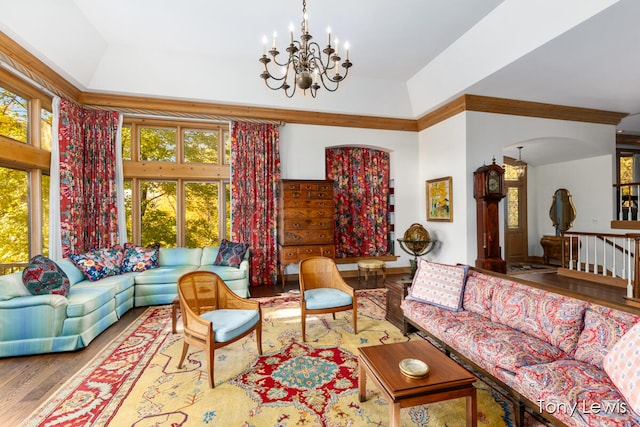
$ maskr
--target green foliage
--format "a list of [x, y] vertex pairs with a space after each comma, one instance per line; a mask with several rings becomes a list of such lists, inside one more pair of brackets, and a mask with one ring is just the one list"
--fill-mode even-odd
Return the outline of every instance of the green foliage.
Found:
[[186, 130], [184, 133], [184, 157], [187, 162], [218, 163], [218, 131], [208, 131]]
[[147, 181], [141, 183], [141, 211], [142, 233], [142, 244], [145, 246], [156, 242], [160, 243], [162, 247], [175, 247], [177, 241], [176, 237], [177, 233], [176, 224], [176, 182], [153, 182]]
[[21, 142], [27, 142], [27, 133], [28, 101], [25, 99], [5, 89], [0, 87], [0, 134]]
[[121, 139], [122, 143], [122, 156], [123, 160], [131, 160], [131, 145], [132, 141], [131, 136], [131, 126], [123, 126]]
[[28, 192], [28, 176], [27, 172], [5, 168], [0, 168], [0, 263], [24, 262], [29, 260], [29, 243]]
[[218, 245], [220, 240], [218, 226], [219, 222], [218, 201], [218, 183], [188, 183], [185, 188], [186, 228], [186, 247], [201, 247], [209, 245]]
[[140, 160], [165, 161], [176, 161], [176, 129], [149, 128], [140, 128]]

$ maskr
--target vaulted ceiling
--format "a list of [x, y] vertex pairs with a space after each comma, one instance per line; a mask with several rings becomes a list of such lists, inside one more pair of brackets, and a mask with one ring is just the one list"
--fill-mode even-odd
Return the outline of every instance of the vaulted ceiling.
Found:
[[302, 17], [302, 0], [252, 0], [230, 1], [194, 0], [171, 1], [163, 0], [0, 0], [0, 30], [84, 91], [140, 95], [233, 104], [415, 119], [464, 93], [631, 113], [618, 127], [631, 134], [640, 131], [640, 55], [635, 54], [640, 42], [640, 2], [636, 0], [394, 0], [307, 0], [310, 34], [324, 44], [328, 25], [334, 36], [351, 44], [350, 58], [355, 65], [337, 93], [319, 92], [317, 99], [298, 94], [292, 99], [266, 88], [259, 76], [261, 71], [262, 37], [278, 31], [279, 51], [283, 51], [290, 21], [298, 28]]

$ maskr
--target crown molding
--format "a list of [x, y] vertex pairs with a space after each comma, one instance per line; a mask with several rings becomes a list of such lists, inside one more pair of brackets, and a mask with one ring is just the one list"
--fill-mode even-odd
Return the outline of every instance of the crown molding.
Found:
[[628, 113], [559, 105], [501, 98], [472, 95], [465, 95], [466, 107], [467, 111], [475, 111], [533, 117], [604, 124], [617, 125]]
[[81, 91], [59, 74], [47, 65], [25, 49], [4, 33], [0, 31], [0, 59], [7, 63], [13, 68], [47, 89], [57, 94], [66, 96], [75, 101], [78, 101]]
[[86, 106], [106, 107], [114, 109], [126, 109], [141, 112], [177, 113], [193, 117], [204, 116], [222, 119], [242, 119], [280, 121], [284, 123], [379, 129], [417, 132], [417, 124], [415, 120], [371, 116], [316, 112], [262, 107], [222, 104], [207, 102], [201, 102], [144, 97], [83, 92], [78, 100]]
[[553, 119], [594, 123], [602, 124], [617, 125], [628, 113], [617, 112], [551, 104], [466, 94], [459, 97], [431, 112], [426, 114], [418, 119], [418, 129], [421, 131], [463, 111], [470, 111]]
[[628, 114], [624, 113], [501, 98], [473, 95], [462, 95], [440, 107], [416, 119], [405, 119], [359, 115], [317, 112], [272, 108], [177, 100], [87, 92], [83, 92], [6, 35], [0, 31], [0, 57], [16, 69], [53, 92], [60, 93], [79, 103], [90, 106], [173, 113], [178, 113], [186, 117], [210, 116], [220, 118], [280, 121], [287, 123], [419, 132], [464, 111], [472, 111], [616, 125]]

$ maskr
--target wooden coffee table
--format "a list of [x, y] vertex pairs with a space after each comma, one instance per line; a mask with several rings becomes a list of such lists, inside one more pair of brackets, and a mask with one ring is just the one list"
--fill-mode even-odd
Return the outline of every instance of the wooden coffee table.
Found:
[[[473, 384], [477, 379], [466, 370], [425, 340], [415, 340], [406, 342], [372, 346], [359, 348], [359, 400], [363, 403], [366, 399], [366, 375], [368, 374], [388, 401], [390, 409], [390, 426], [400, 426], [400, 412], [401, 408], [464, 397], [466, 398], [466, 412], [467, 426], [477, 427], [477, 403], [476, 390]], [[430, 371], [426, 377], [419, 379], [413, 379], [404, 375], [400, 370], [399, 363], [406, 358], [413, 358], [422, 360], [429, 365]]]

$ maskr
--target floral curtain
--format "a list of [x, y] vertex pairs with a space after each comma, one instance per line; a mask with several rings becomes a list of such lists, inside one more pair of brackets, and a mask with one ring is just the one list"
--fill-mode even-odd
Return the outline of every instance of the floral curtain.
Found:
[[86, 109], [68, 100], [61, 99], [58, 127], [60, 186], [60, 210], [62, 255], [84, 252], [92, 248], [109, 247], [119, 242], [118, 229], [118, 213], [116, 175], [116, 137], [118, 133], [119, 113]]
[[334, 198], [336, 207], [335, 232], [336, 257], [373, 256], [388, 254], [390, 246], [388, 237], [389, 233], [388, 210], [389, 184], [390, 175], [389, 168], [389, 152], [363, 147], [348, 146], [346, 147], [330, 147], [325, 150], [326, 164], [326, 178], [334, 181]]
[[251, 286], [277, 283], [277, 232], [276, 225], [277, 215], [278, 183], [280, 179], [279, 128], [275, 125], [254, 123], [234, 122], [232, 126], [231, 143], [231, 231], [233, 240], [249, 243], [251, 252]]

